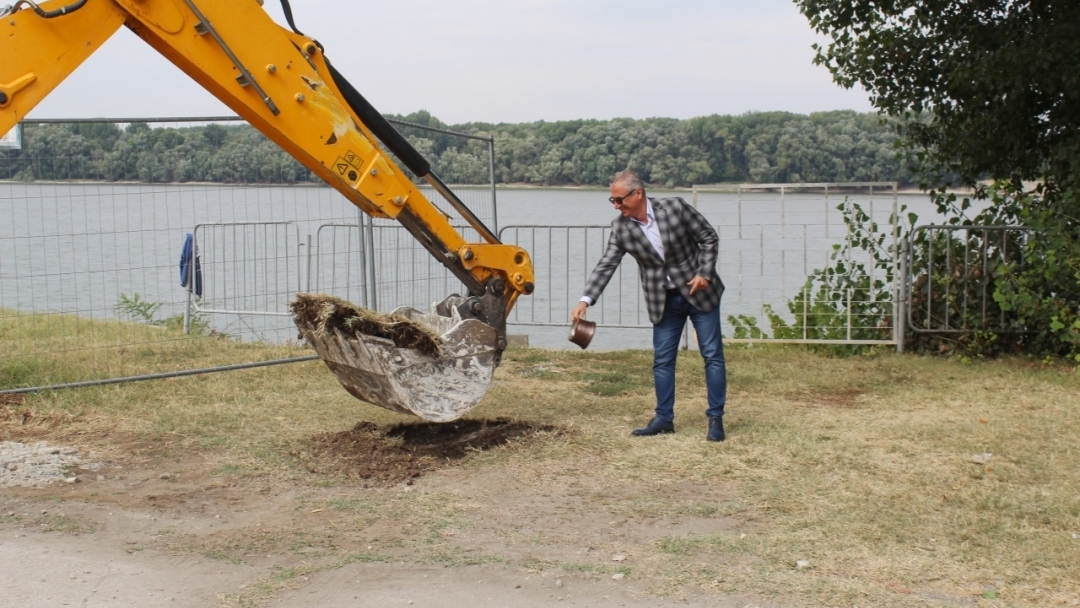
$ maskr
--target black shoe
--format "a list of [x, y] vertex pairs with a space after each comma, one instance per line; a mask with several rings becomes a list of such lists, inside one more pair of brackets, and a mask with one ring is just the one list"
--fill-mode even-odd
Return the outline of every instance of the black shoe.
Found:
[[722, 442], [726, 438], [723, 424], [722, 417], [709, 417], [709, 428], [707, 436], [707, 441]]
[[673, 422], [660, 420], [654, 417], [645, 427], [633, 430], [631, 435], [638, 436], [650, 436], [667, 433], [675, 433]]

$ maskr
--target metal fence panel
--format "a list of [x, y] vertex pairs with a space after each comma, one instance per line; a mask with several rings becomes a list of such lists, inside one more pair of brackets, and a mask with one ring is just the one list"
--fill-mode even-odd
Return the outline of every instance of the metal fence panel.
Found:
[[[596, 262], [602, 255], [610, 235], [610, 226], [506, 226], [500, 232], [501, 241], [518, 245], [529, 251], [534, 265], [536, 289], [533, 295], [521, 299], [508, 318], [508, 323], [523, 326], [567, 326], [569, 312], [581, 297], [581, 292]], [[627, 328], [652, 327], [641, 294], [636, 261], [630, 256], [626, 256], [600, 299], [590, 313], [589, 318], [606, 327]]]
[[[178, 321], [189, 311], [213, 334], [231, 336], [230, 345], [251, 341], [285, 345], [295, 340], [295, 329], [284, 308], [294, 293], [307, 289], [325, 291], [382, 311], [402, 304], [421, 309], [464, 287], [394, 221], [370, 219], [330, 188], [298, 185], [294, 169], [234, 159], [263, 185], [109, 182], [107, 172], [133, 169], [145, 180], [186, 175], [181, 156], [170, 167], [148, 157], [121, 167], [122, 158], [40, 158], [23, 156], [0, 158], [0, 175], [15, 181], [0, 181], [0, 335], [7, 336], [0, 358], [0, 390], [46, 383], [65, 383], [151, 373], [175, 373], [201, 365], [208, 349], [222, 351], [214, 364], [223, 367], [245, 363], [243, 351], [206, 342], [209, 336], [177, 332]], [[828, 318], [806, 305], [792, 307], [812, 271], [837, 264], [831, 249], [849, 235], [835, 205], [846, 196], [862, 197], [875, 221], [888, 226], [882, 214], [895, 213], [895, 192], [883, 194], [876, 184], [854, 187], [850, 185], [754, 186], [720, 200], [710, 188], [695, 188], [694, 201], [721, 235], [719, 270], [728, 287], [723, 312], [736, 319], [754, 319], [763, 330], [747, 340], [776, 338], [776, 327], [767, 326], [767, 312], [803, 333], [787, 341], [822, 340], [809, 317]], [[537, 268], [537, 293], [520, 301], [509, 323], [563, 332], [571, 308], [608, 239], [607, 226], [516, 226], [501, 231], [504, 239], [527, 247]], [[405, 133], [439, 156], [443, 175], [491, 175], [491, 141], [434, 130], [425, 138], [422, 127], [408, 125]], [[830, 336], [857, 343], [868, 329], [880, 335], [891, 332], [888, 311], [861, 312], [851, 302], [877, 301], [891, 311], [893, 284], [871, 285], [861, 293], [850, 290], [831, 305]], [[598, 305], [597, 320], [613, 328], [650, 327], [633, 260], [628, 257]], [[203, 266], [204, 293], [201, 301], [190, 303], [176, 271], [180, 247], [187, 232], [195, 232]], [[453, 189], [488, 227], [497, 228], [494, 186], [490, 184]], [[420, 187], [472, 242], [480, 238], [431, 187]], [[183, 126], [157, 123], [153, 129]], [[89, 370], [74, 377], [72, 369]], [[878, 325], [867, 327], [872, 314]]]
[[325, 224], [318, 227], [312, 250], [312, 262], [307, 266], [310, 270], [309, 279], [304, 291], [330, 294], [367, 308], [372, 308], [369, 287], [367, 253], [365, 244], [367, 239], [360, 223]]
[[[754, 184], [737, 186], [735, 198], [716, 196], [724, 190], [699, 188], [695, 192], [696, 205], [716, 226], [721, 239], [718, 270], [728, 289], [723, 299], [727, 319], [743, 321], [731, 324], [732, 342], [753, 342], [763, 338], [792, 343], [869, 344], [895, 344], [897, 339], [895, 315], [899, 215], [896, 183], [870, 183], [842, 184]], [[857, 227], [850, 222], [860, 213], [865, 217], [864, 226], [887, 236], [876, 253], [887, 262], [883, 269], [868, 251], [855, 242]]]
[[[312, 277], [308, 289], [333, 295], [379, 310], [387, 310], [406, 305], [426, 312], [430, 305], [453, 293], [463, 294], [466, 290], [463, 284], [428, 252], [401, 226], [393, 220], [373, 219], [358, 212], [355, 222], [318, 226], [311, 254]], [[455, 193], [488, 227], [495, 226], [494, 200], [488, 187], [460, 186], [454, 189]], [[419, 188], [423, 194], [448, 216], [455, 217], [452, 207], [439, 193], [426, 185]], [[469, 242], [483, 242], [476, 230], [457, 219], [454, 228]]]
[[[717, 267], [726, 289], [722, 304], [726, 339], [735, 343], [767, 340], [790, 343], [869, 344], [897, 344], [896, 312], [899, 255], [897, 186], [891, 183], [750, 185], [724, 188], [694, 187], [693, 204], [714, 225], [721, 239]], [[503, 240], [530, 250], [537, 273], [537, 293], [519, 303], [507, 322], [522, 327], [565, 327], [590, 273], [606, 246], [610, 226], [505, 226], [501, 232]], [[639, 283], [637, 265], [628, 255], [589, 316], [604, 328], [651, 328]], [[849, 218], [857, 205], [877, 230], [887, 235], [878, 252], [885, 260], [886, 269], [858, 245], [838, 206], [847, 205]]]
[[228, 314], [270, 316], [288, 316], [288, 302], [301, 290], [300, 235], [295, 222], [231, 222], [227, 223], [204, 223], [196, 225], [194, 231], [194, 242], [201, 269], [203, 290], [201, 298], [197, 299], [194, 306], [195, 312], [205, 314]]
[[1005, 311], [992, 304], [996, 272], [1004, 266], [1023, 268], [1027, 262], [1025, 255], [1026, 247], [1033, 233], [1029, 228], [1014, 226], [981, 226], [923, 225], [915, 228], [905, 243], [904, 254], [906, 271], [905, 290], [906, 317], [908, 328], [915, 333], [958, 334], [989, 330], [995, 333], [1023, 333], [1024, 328], [1011, 325]]
[[[298, 184], [294, 167], [272, 163], [265, 156], [229, 159], [213, 169], [225, 175], [241, 169], [260, 184], [150, 182], [159, 179], [184, 179], [187, 163], [199, 160], [182, 156], [123, 156], [131, 150], [117, 150], [105, 156], [37, 157], [30, 146], [22, 151], [0, 151], [0, 338], [6, 347], [0, 355], [0, 390], [179, 371], [204, 366], [209, 352], [217, 369], [249, 362], [243, 348], [222, 348], [253, 341], [282, 346], [281, 358], [296, 352], [283, 347], [296, 343], [296, 332], [285, 305], [296, 292], [323, 280], [310, 265], [319, 262], [350, 300], [358, 287], [383, 296], [370, 302], [384, 308], [404, 303], [426, 309], [430, 295], [439, 292], [445, 269], [427, 266], [431, 256], [392, 221], [372, 221], [337, 192], [324, 186]], [[439, 131], [437, 151], [450, 152], [440, 161], [462, 174], [481, 174], [481, 185], [453, 189], [489, 227], [496, 225], [495, 200], [490, 167], [490, 142]], [[358, 224], [366, 230], [372, 282], [362, 275], [349, 256], [317, 249], [321, 225]], [[185, 233], [197, 232], [205, 289], [202, 300], [188, 304], [188, 292], [179, 283], [178, 260]], [[206, 118], [178, 122], [147, 119], [101, 122], [106, 128], [117, 122], [145, 123], [128, 134], [146, 138], [157, 130], [175, 140], [187, 126], [199, 128], [222, 119]], [[94, 127], [91, 121], [77, 121], [79, 126], [49, 124], [48, 137], [75, 136], [78, 130]], [[458, 213], [423, 184], [419, 187], [452, 219]], [[185, 335], [182, 330], [186, 310], [205, 331]], [[135, 170], [141, 182], [112, 182], [109, 174]], [[384, 265], [411, 263], [409, 276], [399, 276]], [[411, 139], [425, 127], [409, 126]], [[232, 338], [225, 343], [213, 340], [222, 335]], [[34, 128], [23, 132], [32, 141]]]

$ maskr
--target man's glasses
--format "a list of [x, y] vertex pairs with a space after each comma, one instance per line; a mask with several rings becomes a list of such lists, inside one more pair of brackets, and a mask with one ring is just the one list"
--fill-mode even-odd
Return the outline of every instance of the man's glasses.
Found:
[[630, 191], [624, 195], [619, 197], [609, 197], [609, 202], [615, 205], [622, 205], [625, 199], [630, 197], [639, 189], [635, 188]]

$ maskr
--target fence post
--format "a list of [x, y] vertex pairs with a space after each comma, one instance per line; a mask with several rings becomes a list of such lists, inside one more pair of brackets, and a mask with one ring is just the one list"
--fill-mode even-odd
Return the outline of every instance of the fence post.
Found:
[[847, 339], [849, 342], [852, 338], [852, 303], [853, 289], [848, 287], [847, 294]]
[[191, 327], [191, 318], [192, 296], [191, 285], [193, 281], [194, 265], [192, 265], [188, 275], [185, 287], [186, 295], [186, 303], [184, 315], [184, 335], [190, 335]]
[[802, 311], [803, 315], [802, 324], [803, 326], [802, 339], [806, 340], [809, 339], [808, 332], [808, 318], [809, 298], [810, 286], [803, 287], [803, 309]]
[[[368, 270], [367, 272], [369, 254], [365, 231], [365, 215], [358, 207], [357, 212], [358, 264], [360, 279], [360, 290], [361, 305], [366, 308], [370, 308], [368, 296]], [[346, 277], [347, 282], [350, 277]]]
[[495, 168], [495, 161], [494, 148], [495, 142], [493, 137], [488, 139], [489, 157], [489, 176], [491, 184], [492, 216], [492, 231], [497, 235], [499, 231], [497, 213], [496, 185]]
[[307, 250], [306, 269], [305, 273], [306, 283], [304, 291], [311, 292], [312, 245], [312, 238], [311, 234], [307, 234]]
[[905, 349], [907, 302], [909, 282], [908, 277], [908, 262], [907, 258], [910, 250], [910, 239], [906, 237], [901, 240], [901, 250], [899, 254], [899, 268], [896, 280], [896, 296], [894, 308], [895, 319], [894, 324], [894, 339], [896, 343], [898, 353], [903, 353]]
[[377, 270], [376, 266], [374, 237], [373, 222], [372, 218], [365, 217], [361, 219], [366, 225], [366, 230], [365, 235], [368, 247], [366, 259], [367, 267], [367, 281], [370, 294], [369, 298], [369, 308], [372, 310], [378, 310], [377, 288]]
[[186, 292], [186, 301], [184, 314], [183, 329], [185, 335], [190, 335], [191, 327], [192, 291], [194, 283], [195, 271], [196, 266], [195, 264], [197, 248], [195, 241], [195, 233], [193, 230], [192, 237], [192, 257], [184, 287]]

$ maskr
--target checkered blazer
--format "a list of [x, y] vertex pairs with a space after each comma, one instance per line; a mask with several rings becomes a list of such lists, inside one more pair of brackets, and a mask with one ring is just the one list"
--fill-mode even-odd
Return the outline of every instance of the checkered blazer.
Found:
[[[612, 223], [612, 229], [605, 252], [591, 274], [583, 293], [596, 303], [624, 257], [627, 252], [636, 259], [650, 320], [655, 325], [662, 319], [666, 297], [665, 276], [669, 276], [682, 294], [694, 307], [704, 312], [711, 311], [719, 305], [724, 287], [716, 271], [719, 238], [715, 230], [699, 212], [680, 197], [661, 199], [650, 199], [663, 245], [666, 259], [661, 260], [645, 235], [642, 226], [631, 219], [619, 216]], [[709, 286], [691, 295], [687, 284], [697, 274], [709, 280]]]

